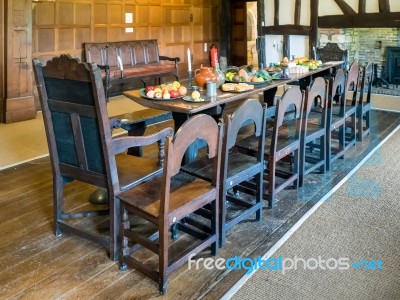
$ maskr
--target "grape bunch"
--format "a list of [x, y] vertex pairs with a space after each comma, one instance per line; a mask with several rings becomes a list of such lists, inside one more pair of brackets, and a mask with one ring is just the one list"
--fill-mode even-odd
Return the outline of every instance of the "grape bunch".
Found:
[[281, 79], [288, 79], [289, 77], [289, 75], [287, 73], [283, 72], [282, 72], [280, 76]]

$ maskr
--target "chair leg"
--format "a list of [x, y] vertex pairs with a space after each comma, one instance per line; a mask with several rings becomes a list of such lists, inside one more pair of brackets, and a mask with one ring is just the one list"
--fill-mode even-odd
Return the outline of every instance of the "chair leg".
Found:
[[[340, 152], [344, 150], [345, 146], [345, 125], [343, 124], [344, 125], [340, 125], [339, 130], [338, 128], [339, 132], [338, 138], [339, 140], [339, 150]], [[341, 158], [344, 158], [344, 155], [342, 155]]]
[[[298, 153], [297, 156], [297, 161], [298, 163], [297, 168], [294, 163], [293, 165], [293, 174], [298, 174], [298, 178], [294, 183], [294, 188], [301, 187], [303, 186], [304, 182], [305, 167], [306, 155], [306, 143], [302, 142], [303, 145], [300, 150], [295, 151], [295, 155], [296, 157], [296, 152]], [[302, 138], [305, 139], [305, 137]]]
[[365, 113], [366, 127], [368, 131], [370, 128], [370, 110], [369, 110]]
[[256, 175], [257, 188], [256, 201], [256, 205], [260, 205], [260, 210], [259, 208], [256, 212], [256, 221], [261, 221], [262, 217], [262, 206], [263, 184], [263, 175], [262, 173], [258, 173], [260, 174]]
[[211, 246], [211, 252], [213, 256], [218, 255], [219, 246], [219, 242], [220, 238], [219, 239], [219, 235], [223, 230], [224, 238], [225, 241], [225, 228], [221, 229], [219, 227], [220, 222], [219, 221], [219, 213], [220, 209], [219, 208], [219, 204], [217, 200], [216, 201], [215, 199], [211, 205], [211, 214], [212, 212], [211, 221], [211, 234], [216, 235], [216, 240]]
[[62, 232], [58, 224], [58, 220], [60, 220], [64, 207], [64, 184], [62, 179], [58, 178], [56, 178], [53, 183], [54, 187], [53, 188], [53, 200], [54, 198], [56, 203], [53, 204], [54, 216], [54, 235], [58, 237], [62, 235]]
[[361, 106], [357, 111], [357, 140], [362, 142], [363, 140], [363, 110]]
[[159, 244], [159, 288], [160, 294], [166, 294], [168, 285], [168, 260], [169, 256], [168, 253], [168, 227], [163, 225], [160, 229]]
[[325, 148], [327, 143], [326, 140], [326, 135], [320, 137], [320, 159], [323, 163], [320, 168], [320, 172], [321, 174], [325, 174], [326, 172], [326, 153]]
[[331, 132], [330, 128], [328, 128], [326, 134], [326, 144], [325, 148], [326, 162], [326, 170], [329, 171], [331, 170], [331, 166], [332, 152], [331, 154], [332, 148], [331, 150], [332, 144]]
[[120, 230], [120, 238], [119, 236], [120, 247], [119, 252], [120, 250], [119, 257], [119, 269], [122, 271], [126, 271], [128, 267], [124, 260], [124, 255], [128, 248], [128, 238], [126, 238], [124, 234], [124, 230], [130, 228], [130, 224], [128, 216], [128, 212], [125, 209], [123, 205], [121, 205], [120, 210], [121, 215]]
[[[219, 207], [219, 247], [222, 247], [225, 243], [225, 233], [226, 227], [225, 229], [226, 217], [226, 189], [223, 187], [220, 188]], [[212, 221], [211, 225], [213, 225], [213, 211], [211, 211], [211, 215]]]
[[[303, 148], [304, 149], [298, 149], [294, 151], [294, 159], [293, 174], [297, 174], [297, 178], [295, 181], [294, 179], [293, 186], [295, 190], [304, 184], [305, 160], [305, 144]], [[300, 160], [302, 159], [301, 154], [302, 150], [304, 154], [303, 160], [304, 158], [304, 165]]]
[[177, 229], [178, 225], [177, 227], [178, 224], [175, 224], [170, 227], [171, 237], [174, 241], [175, 240], [178, 238], [178, 227]]
[[275, 197], [275, 177], [276, 167], [275, 162], [268, 162], [268, 197], [269, 207], [271, 207], [272, 208], [274, 203]]

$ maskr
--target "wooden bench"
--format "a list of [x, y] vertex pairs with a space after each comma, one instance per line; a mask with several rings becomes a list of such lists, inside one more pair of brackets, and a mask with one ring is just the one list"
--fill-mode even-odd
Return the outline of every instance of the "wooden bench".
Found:
[[173, 57], [160, 56], [158, 46], [157, 40], [136, 40], [132, 41], [109, 42], [101, 43], [84, 43], [86, 62], [95, 63], [100, 66], [108, 66], [103, 68], [104, 72], [103, 75], [105, 80], [106, 96], [112, 96], [121, 94], [125, 90], [136, 88], [143, 84], [146, 86], [146, 80], [149, 80], [161, 82], [161, 78], [174, 76], [174, 80], [178, 80], [178, 67], [179, 57]]

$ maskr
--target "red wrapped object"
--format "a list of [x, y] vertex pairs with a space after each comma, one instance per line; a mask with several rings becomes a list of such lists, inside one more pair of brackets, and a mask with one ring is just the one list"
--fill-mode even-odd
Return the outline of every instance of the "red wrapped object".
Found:
[[212, 44], [210, 47], [210, 63], [212, 67], [216, 67], [215, 66], [218, 62], [218, 52], [215, 44]]

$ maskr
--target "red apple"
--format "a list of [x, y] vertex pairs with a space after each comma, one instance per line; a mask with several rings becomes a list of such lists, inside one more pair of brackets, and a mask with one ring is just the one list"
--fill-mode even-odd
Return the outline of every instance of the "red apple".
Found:
[[153, 91], [154, 90], [154, 86], [147, 86], [145, 89], [145, 91], [146, 93], [150, 91]]
[[175, 90], [171, 90], [170, 92], [169, 90], [169, 93], [171, 97], [172, 98], [176, 98], [180, 96], [179, 92]]

